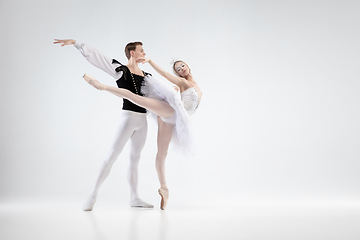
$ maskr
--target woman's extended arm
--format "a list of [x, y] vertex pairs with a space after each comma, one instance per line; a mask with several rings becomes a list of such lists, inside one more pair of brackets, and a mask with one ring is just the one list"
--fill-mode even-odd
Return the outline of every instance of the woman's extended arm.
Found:
[[157, 72], [162, 76], [166, 78], [167, 80], [180, 87], [183, 85], [183, 82], [180, 77], [177, 77], [172, 74], [165, 71], [159, 66], [150, 59], [149, 58], [145, 58], [143, 63], [144, 63], [148, 62], [152, 67]]

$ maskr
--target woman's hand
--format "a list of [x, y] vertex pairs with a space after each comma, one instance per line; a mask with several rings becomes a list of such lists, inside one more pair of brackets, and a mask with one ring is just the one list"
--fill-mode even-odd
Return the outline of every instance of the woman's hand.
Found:
[[150, 61], [150, 59], [148, 58], [141, 58], [142, 65], [143, 64], [144, 64]]
[[76, 41], [73, 39], [67, 39], [63, 40], [59, 39], [54, 39], [54, 43], [52, 44], [59, 44], [57, 43], [61, 44], [62, 47], [66, 45], [70, 45], [75, 44]]
[[180, 88], [179, 87], [175, 85], [176, 86], [173, 86], [177, 93], [178, 92], [180, 91]]

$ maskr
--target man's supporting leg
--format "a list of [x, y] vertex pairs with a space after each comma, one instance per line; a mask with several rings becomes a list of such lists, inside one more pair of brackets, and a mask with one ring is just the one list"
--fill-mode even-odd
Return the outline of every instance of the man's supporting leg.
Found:
[[96, 181], [93, 190], [84, 206], [83, 211], [91, 211], [96, 201], [96, 198], [98, 194], [99, 189], [102, 184], [108, 176], [111, 170], [112, 166], [117, 159], [119, 155], [122, 151], [126, 143], [133, 133], [138, 127], [133, 119], [133, 115], [128, 113], [127, 111], [124, 111], [121, 117], [119, 126], [116, 132], [113, 144], [110, 149], [102, 165]]
[[138, 165], [140, 160], [141, 152], [145, 144], [146, 139], [147, 135], [147, 121], [145, 116], [145, 118], [138, 119], [142, 121], [142, 127], [136, 130], [131, 137], [131, 149], [130, 162], [128, 172], [128, 180], [130, 187], [130, 205], [133, 207], [138, 207], [153, 208], [153, 205], [147, 203], [140, 199], [138, 192]]

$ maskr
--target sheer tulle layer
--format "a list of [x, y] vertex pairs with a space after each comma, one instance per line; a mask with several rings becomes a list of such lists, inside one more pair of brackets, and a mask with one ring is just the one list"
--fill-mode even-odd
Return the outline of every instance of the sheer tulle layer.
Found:
[[[174, 147], [182, 152], [189, 153], [193, 151], [192, 146], [192, 139], [191, 135], [189, 117], [187, 112], [184, 107], [181, 97], [180, 93], [175, 90], [173, 86], [164, 81], [158, 79], [151, 76], [146, 76], [144, 79], [144, 84], [141, 89], [142, 93], [147, 97], [165, 101], [173, 108], [175, 112], [173, 116], [167, 119], [162, 119], [163, 121], [168, 122], [174, 125], [173, 130], [172, 142]], [[157, 115], [149, 111], [148, 112], [151, 117], [157, 118]]]

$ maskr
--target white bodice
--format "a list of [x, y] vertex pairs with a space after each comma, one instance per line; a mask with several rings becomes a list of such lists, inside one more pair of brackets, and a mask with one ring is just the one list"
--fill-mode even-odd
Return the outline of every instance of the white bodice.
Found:
[[181, 99], [183, 103], [183, 105], [189, 116], [193, 114], [196, 110], [199, 104], [199, 95], [197, 91], [194, 87], [190, 88], [189, 88], [179, 94], [181, 94]]

